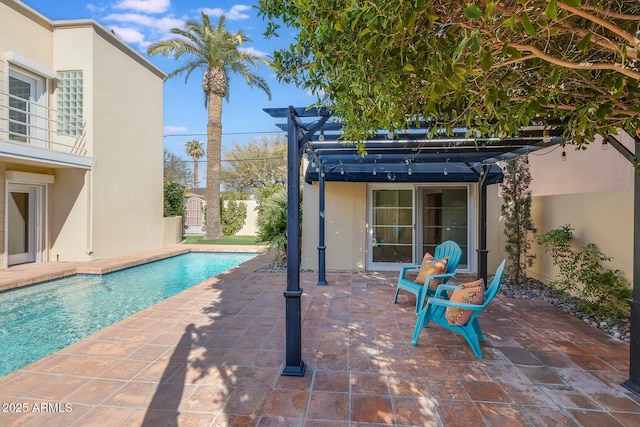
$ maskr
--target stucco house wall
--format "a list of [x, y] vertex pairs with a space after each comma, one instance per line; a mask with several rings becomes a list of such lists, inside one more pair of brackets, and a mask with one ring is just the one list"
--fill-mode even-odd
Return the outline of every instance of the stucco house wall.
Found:
[[[325, 182], [325, 246], [326, 268], [332, 270], [366, 270], [367, 228], [367, 183]], [[301, 268], [310, 269], [318, 269], [319, 185], [315, 181], [313, 184], [303, 184], [302, 253]], [[498, 195], [498, 185], [487, 186], [487, 230], [488, 268], [490, 272], [496, 268], [499, 263], [505, 256], [500, 244], [499, 224], [500, 218], [500, 201]], [[471, 239], [474, 243], [478, 241], [478, 228], [474, 223], [473, 228], [475, 232]], [[477, 209], [477, 197], [474, 197], [474, 209]], [[472, 253], [473, 258], [478, 254]]]
[[[37, 261], [83, 261], [119, 255], [162, 246], [163, 238], [163, 72], [110, 32], [92, 20], [52, 21], [22, 3], [11, 0], [0, 0], [0, 92], [8, 92], [7, 71], [12, 67], [24, 73], [30, 73], [45, 82], [44, 105], [57, 110], [57, 73], [63, 71], [81, 71], [85, 141], [81, 161], [64, 164], [55, 161], [60, 139], [51, 133], [47, 148], [51, 149], [51, 158], [38, 159], [4, 154], [3, 149], [22, 146], [8, 139], [5, 123], [0, 124], [0, 184], [0, 215], [6, 219], [6, 174], [27, 173], [46, 181], [45, 216], [38, 226], [46, 235], [46, 246]], [[5, 220], [0, 222], [0, 268], [7, 266]], [[6, 104], [8, 97], [1, 98], [0, 103]], [[9, 62], [16, 55], [20, 61]], [[23, 144], [26, 150], [31, 143]], [[66, 143], [76, 138], [67, 138]]]

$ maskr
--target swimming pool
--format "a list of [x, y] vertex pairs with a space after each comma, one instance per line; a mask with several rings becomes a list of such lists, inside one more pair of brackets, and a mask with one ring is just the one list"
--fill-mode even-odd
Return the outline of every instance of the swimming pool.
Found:
[[102, 275], [78, 275], [0, 293], [0, 378], [133, 314], [248, 260], [258, 255], [254, 253], [189, 253]]

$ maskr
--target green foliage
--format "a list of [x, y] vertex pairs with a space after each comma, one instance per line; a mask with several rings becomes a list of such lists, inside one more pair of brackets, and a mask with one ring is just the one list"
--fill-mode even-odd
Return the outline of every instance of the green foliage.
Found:
[[282, 25], [297, 30], [296, 42], [273, 53], [277, 78], [318, 95], [318, 103], [327, 107], [346, 125], [343, 129], [345, 140], [360, 141], [376, 129], [403, 130], [410, 122], [429, 118], [434, 132], [465, 126], [473, 136], [515, 135], [521, 127], [536, 121], [563, 119], [567, 122], [566, 136], [577, 144], [589, 143], [596, 134], [614, 133], [621, 127], [633, 136], [640, 125], [640, 72], [638, 65], [640, 50], [637, 34], [640, 29], [640, 11], [637, 0], [593, 1], [580, 11], [580, 0], [517, 0], [477, 2], [469, 1], [384, 1], [258, 0], [259, 13], [267, 20], [266, 37], [276, 36]]
[[[277, 257], [280, 259], [286, 258], [287, 254], [287, 208], [288, 204], [287, 195], [287, 188], [283, 186], [274, 186], [270, 189], [274, 191], [267, 196], [266, 190], [260, 199], [260, 207], [257, 220], [258, 230], [258, 242], [276, 250]], [[302, 203], [300, 203], [299, 210], [302, 206]], [[301, 219], [301, 211], [299, 213]]]
[[192, 173], [187, 162], [179, 156], [165, 149], [164, 152], [164, 182], [177, 182], [184, 186], [192, 182]]
[[164, 217], [175, 216], [180, 216], [184, 217], [185, 211], [185, 206], [184, 193], [185, 187], [181, 184], [177, 182], [164, 181]]
[[251, 196], [247, 193], [234, 190], [228, 190], [221, 194], [221, 199], [224, 200], [248, 200]]
[[532, 234], [536, 232], [531, 216], [532, 195], [529, 186], [531, 182], [527, 156], [523, 155], [510, 160], [506, 163], [505, 180], [501, 187], [504, 201], [501, 207], [501, 212], [504, 218], [504, 232], [506, 237], [505, 248], [509, 258], [508, 270], [514, 277], [514, 283], [519, 283], [519, 278], [525, 274], [526, 268], [532, 266], [535, 255], [530, 253]]
[[280, 137], [264, 137], [251, 140], [247, 143], [241, 144], [234, 142], [231, 148], [224, 149], [223, 154], [225, 160], [222, 165], [221, 181], [227, 189], [231, 189], [251, 194], [266, 186], [286, 183], [287, 175], [287, 145], [286, 138]]
[[273, 195], [279, 192], [284, 191], [286, 194], [287, 186], [281, 183], [269, 185], [257, 188], [255, 194], [258, 205], [258, 221], [260, 221], [260, 216], [263, 214], [265, 205], [268, 200], [273, 197]]
[[244, 203], [233, 200], [223, 201], [221, 203], [221, 211], [222, 227], [224, 235], [227, 236], [233, 235], [239, 231], [243, 226], [247, 216], [247, 211], [246, 206]]
[[542, 244], [547, 252], [551, 255], [553, 262], [560, 270], [560, 279], [551, 283], [558, 290], [563, 293], [579, 296], [577, 308], [583, 312], [590, 313], [607, 318], [629, 317], [629, 307], [626, 301], [631, 298], [632, 294], [630, 283], [620, 276], [620, 270], [606, 269], [601, 263], [608, 262], [612, 259], [600, 252], [593, 243], [589, 243], [581, 250], [574, 250], [571, 246], [573, 235], [573, 229], [567, 224], [541, 235], [537, 236], [538, 243]]

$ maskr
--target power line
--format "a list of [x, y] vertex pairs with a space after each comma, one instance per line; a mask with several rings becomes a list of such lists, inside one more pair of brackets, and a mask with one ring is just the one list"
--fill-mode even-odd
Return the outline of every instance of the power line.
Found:
[[[276, 130], [272, 131], [267, 131], [245, 132], [234, 132], [222, 133], [222, 136], [237, 135], [267, 134], [284, 133], [286, 132], [279, 129], [279, 131]], [[164, 138], [173, 137], [179, 137], [202, 136], [207, 136], [207, 133], [186, 133], [184, 134], [169, 134], [163, 135]]]

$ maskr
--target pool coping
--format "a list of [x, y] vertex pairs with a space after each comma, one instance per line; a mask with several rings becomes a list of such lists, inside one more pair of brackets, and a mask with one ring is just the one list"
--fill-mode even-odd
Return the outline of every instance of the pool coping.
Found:
[[52, 262], [23, 264], [0, 270], [0, 292], [6, 291], [79, 274], [100, 275], [171, 257], [193, 252], [233, 252], [264, 253], [268, 249], [263, 246], [236, 245], [177, 244], [142, 252], [138, 252], [120, 256], [85, 262]]

